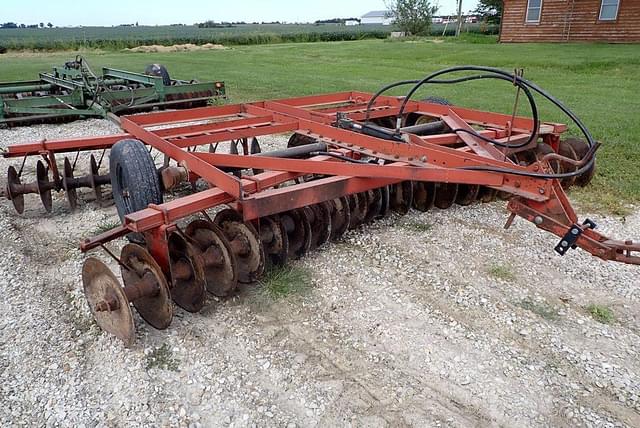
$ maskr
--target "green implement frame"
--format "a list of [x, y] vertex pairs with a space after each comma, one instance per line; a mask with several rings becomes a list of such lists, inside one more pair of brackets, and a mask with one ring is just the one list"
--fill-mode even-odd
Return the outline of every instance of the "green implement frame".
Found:
[[92, 117], [106, 117], [110, 114], [120, 114], [166, 108], [176, 109], [197, 107], [226, 98], [224, 82], [201, 82], [170, 79], [167, 69], [157, 64], [150, 65], [143, 73], [139, 73], [103, 67], [100, 74], [95, 74], [85, 59], [79, 56], [75, 60], [65, 63], [63, 67], [54, 67], [51, 72], [40, 73], [39, 80], [10, 82], [0, 82], [0, 125], [10, 126], [27, 125], [35, 123], [66, 121]]

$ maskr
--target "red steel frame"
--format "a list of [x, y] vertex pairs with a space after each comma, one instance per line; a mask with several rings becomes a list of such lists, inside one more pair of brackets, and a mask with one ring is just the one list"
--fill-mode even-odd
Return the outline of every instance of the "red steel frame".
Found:
[[[127, 215], [123, 227], [86, 241], [81, 247], [87, 250], [131, 231], [152, 233], [156, 236], [180, 219], [219, 205], [232, 203], [248, 220], [407, 180], [485, 185], [517, 195], [508, 205], [510, 211], [533, 222], [539, 227], [562, 237], [573, 227], [580, 227], [581, 233], [575, 244], [601, 259], [640, 264], [640, 244], [610, 240], [591, 229], [577, 225], [577, 217], [557, 180], [522, 176], [505, 172], [474, 171], [460, 168], [475, 166], [488, 166], [533, 173], [548, 172], [548, 165], [537, 162], [526, 167], [514, 164], [507, 157], [508, 152], [471, 135], [450, 133], [426, 136], [408, 134], [405, 142], [389, 141], [334, 127], [337, 112], [357, 122], [366, 118], [366, 106], [373, 95], [360, 92], [343, 92], [314, 96], [121, 117], [121, 126], [125, 132], [111, 136], [48, 141], [10, 146], [4, 157], [18, 157], [39, 154], [52, 159], [55, 153], [108, 148], [122, 139], [136, 138], [167, 155], [189, 171], [190, 175], [207, 181], [212, 188]], [[348, 157], [372, 156], [389, 161], [386, 165], [353, 163], [322, 155], [304, 159], [286, 159], [263, 156], [231, 155], [198, 151], [197, 147], [226, 141], [290, 132], [311, 136], [326, 143], [330, 149]], [[443, 120], [451, 128], [475, 129], [481, 135], [512, 144], [528, 140], [534, 124], [533, 119], [424, 102], [409, 101], [405, 113], [427, 115]], [[382, 96], [377, 98], [369, 114], [370, 118], [394, 117], [400, 111], [401, 98]], [[560, 134], [568, 127], [555, 123], [541, 123], [537, 135], [556, 149]], [[310, 173], [329, 176], [318, 180], [279, 188], [275, 186]], [[223, 171], [223, 167], [264, 170], [260, 174], [238, 178]]]

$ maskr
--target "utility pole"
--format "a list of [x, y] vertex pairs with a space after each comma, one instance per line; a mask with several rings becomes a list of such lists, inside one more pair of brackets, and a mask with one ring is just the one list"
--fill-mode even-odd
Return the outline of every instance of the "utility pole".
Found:
[[457, 0], [458, 2], [458, 16], [457, 20], [456, 37], [459, 37], [461, 32], [462, 26], [462, 1], [464, 0]]

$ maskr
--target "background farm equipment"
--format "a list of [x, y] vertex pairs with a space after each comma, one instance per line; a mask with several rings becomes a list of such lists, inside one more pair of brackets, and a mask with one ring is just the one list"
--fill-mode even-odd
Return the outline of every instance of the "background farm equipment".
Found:
[[[281, 265], [298, 258], [353, 229], [394, 212], [403, 215], [413, 208], [423, 211], [508, 198], [509, 226], [517, 214], [561, 238], [554, 250], [560, 255], [577, 246], [604, 260], [640, 264], [640, 245], [631, 241], [614, 241], [595, 231], [596, 225], [592, 220], [579, 221], [564, 191], [565, 187], [588, 184], [594, 173], [597, 144], [581, 121], [559, 101], [519, 75], [482, 67], [460, 67], [431, 74], [428, 78], [391, 84], [375, 94], [348, 92], [298, 98], [121, 117], [122, 134], [100, 137], [53, 141], [9, 146], [5, 157], [39, 156], [37, 183], [21, 184], [16, 168], [10, 168], [7, 193], [20, 211], [23, 193], [47, 194], [51, 181], [74, 183], [72, 162], [66, 160], [63, 175], [56, 166], [55, 153], [111, 149], [109, 158], [112, 192], [123, 225], [81, 243], [84, 252], [101, 246], [120, 265], [124, 288], [104, 262], [90, 256], [83, 267], [84, 291], [99, 326], [131, 345], [135, 337], [131, 303], [148, 323], [159, 329], [168, 327], [174, 314], [170, 299], [187, 311], [197, 312], [205, 305], [208, 292], [221, 298], [235, 294], [239, 283], [252, 283], [261, 277], [267, 264]], [[529, 101], [532, 118], [479, 111], [451, 105], [442, 99], [412, 100], [414, 93], [425, 84], [445, 84], [491, 78], [509, 81]], [[540, 121], [533, 93], [540, 94], [564, 112], [584, 135], [584, 139], [560, 138], [567, 130], [567, 125]], [[290, 133], [287, 147], [262, 153], [258, 137]], [[188, 182], [195, 189], [205, 183], [207, 189], [171, 198], [168, 191]], [[117, 257], [105, 244], [126, 235], [131, 240]], [[414, 86], [405, 98], [383, 96], [384, 91], [403, 85]], [[147, 146], [174, 160], [158, 168]], [[447, 73], [471, 71], [481, 73], [447, 80]], [[230, 141], [228, 153], [220, 153], [217, 144]]]
[[212, 99], [225, 98], [225, 87], [223, 82], [204, 82], [177, 80], [171, 78], [166, 68], [158, 64], [152, 64], [142, 73], [105, 68], [101, 69], [101, 74], [95, 74], [86, 60], [79, 56], [74, 60], [67, 62], [61, 67], [54, 67], [51, 72], [40, 73], [39, 80], [0, 83], [0, 125], [12, 126], [46, 122], [54, 122], [92, 117], [107, 117], [109, 113], [118, 115], [124, 113], [146, 111], [156, 108], [168, 108], [177, 109], [204, 106]]

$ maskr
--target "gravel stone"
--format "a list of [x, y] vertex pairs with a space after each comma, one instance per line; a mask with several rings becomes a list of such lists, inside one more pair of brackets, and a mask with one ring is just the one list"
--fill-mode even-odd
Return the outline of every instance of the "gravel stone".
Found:
[[[25, 195], [25, 214], [17, 216], [9, 200], [0, 196], [0, 292], [4, 298], [0, 301], [0, 425], [5, 426], [265, 426], [584, 426], [605, 427], [640, 426], [640, 338], [638, 332], [640, 289], [637, 267], [604, 262], [578, 250], [560, 258], [552, 252], [557, 239], [519, 218], [510, 230], [501, 229], [507, 214], [503, 202], [390, 217], [347, 233], [341, 241], [327, 245], [292, 265], [308, 269], [312, 278], [311, 291], [264, 306], [254, 304], [250, 291], [229, 299], [211, 299], [201, 314], [188, 314], [177, 308], [173, 324], [165, 331], [153, 330], [134, 312], [138, 339], [131, 350], [101, 331], [93, 321], [84, 298], [80, 274], [85, 256], [78, 249], [79, 240], [95, 234], [97, 225], [118, 220], [114, 206], [98, 207], [89, 191], [82, 190], [79, 209], [71, 214], [63, 194], [54, 194], [52, 214], [45, 214], [36, 195]], [[0, 130], [0, 145], [119, 132], [108, 120], [88, 121]], [[625, 219], [589, 214], [613, 238], [640, 237], [640, 213], [637, 209]], [[585, 308], [592, 303], [611, 307], [616, 320], [607, 326], [596, 322]], [[151, 355], [164, 345], [177, 369], [150, 366]], [[264, 151], [283, 147], [287, 135], [259, 139]], [[24, 181], [34, 180], [34, 158], [25, 165]], [[78, 159], [78, 176], [88, 169], [88, 153]], [[117, 264], [98, 251], [97, 255], [118, 274]], [[21, 161], [1, 158], [1, 171]], [[511, 274], [499, 277], [491, 273], [497, 265]], [[124, 242], [120, 241], [108, 245], [117, 252]], [[5, 175], [0, 177], [0, 190], [6, 186]], [[430, 228], [415, 228], [414, 224], [430, 224]]]

